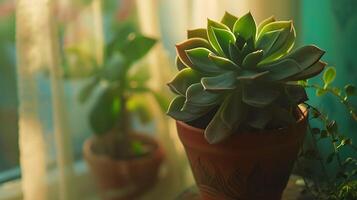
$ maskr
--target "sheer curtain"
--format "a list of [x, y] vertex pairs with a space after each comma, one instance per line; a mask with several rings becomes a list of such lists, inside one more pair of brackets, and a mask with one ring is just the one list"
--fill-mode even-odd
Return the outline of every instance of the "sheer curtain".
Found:
[[[67, 89], [75, 91], [75, 85], [71, 84], [66, 89], [62, 87], [68, 83], [62, 80], [61, 56], [59, 50], [58, 22], [55, 13], [65, 18], [69, 16], [77, 16], [65, 20], [67, 28], [65, 32], [68, 44], [79, 39], [83, 41], [83, 48], [89, 51], [91, 55], [95, 57], [98, 64], [103, 63], [103, 24], [100, 0], [87, 1], [81, 0], [17, 0], [16, 6], [17, 20], [17, 53], [18, 63], [17, 72], [20, 109], [19, 107], [19, 140], [21, 157], [22, 187], [23, 196], [25, 200], [63, 200], [96, 199], [84, 197], [84, 193], [95, 191], [91, 186], [86, 187], [80, 184], [86, 183], [90, 185], [91, 179], [86, 177], [85, 182], [79, 181], [75, 166], [73, 144], [72, 126], [81, 126], [82, 121], [73, 122], [66, 111], [70, 108], [76, 110], [70, 115], [74, 115], [78, 118], [85, 118], [86, 112], [76, 111], [80, 106], [75, 102], [75, 98], [66, 98]], [[278, 0], [270, 1], [260, 0], [135, 0], [140, 30], [146, 35], [160, 39], [159, 43], [144, 61], [149, 64], [152, 77], [150, 85], [154, 90], [164, 93], [168, 93], [165, 83], [170, 79], [174, 69], [174, 44], [184, 39], [186, 29], [205, 26], [207, 17], [218, 20], [226, 10], [234, 14], [241, 15], [250, 10], [260, 20], [273, 14], [279, 18], [297, 18], [294, 11], [298, 7], [296, 1]], [[191, 174], [182, 146], [177, 137], [173, 120], [167, 118], [150, 99], [151, 108], [157, 120], [158, 130], [157, 136], [164, 146], [166, 153], [166, 161], [160, 181], [153, 190], [144, 195], [143, 199], [173, 199], [180, 191], [194, 183]], [[45, 89], [40, 85], [47, 82], [50, 87]], [[61, 14], [62, 10], [57, 10], [60, 5], [66, 12]], [[87, 27], [81, 30], [78, 36], [78, 27]], [[50, 94], [44, 94], [48, 89]], [[46, 95], [50, 98], [42, 98]]]

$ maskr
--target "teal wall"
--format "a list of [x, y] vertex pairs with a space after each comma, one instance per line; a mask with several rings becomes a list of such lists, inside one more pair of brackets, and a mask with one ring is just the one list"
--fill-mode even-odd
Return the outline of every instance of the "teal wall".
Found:
[[[335, 86], [342, 87], [349, 82], [357, 85], [357, 0], [303, 0], [301, 6], [302, 28], [302, 43], [307, 44], [315, 44], [322, 48], [328, 53], [322, 59], [330, 64], [328, 66], [335, 66], [337, 70], [337, 77], [334, 83]], [[335, 98], [328, 95], [323, 97], [316, 97], [313, 91], [309, 91], [310, 103], [319, 107], [332, 119], [336, 119], [343, 134], [347, 135], [352, 138], [357, 144], [357, 122], [354, 122], [346, 111], [345, 107], [340, 104]], [[325, 156], [331, 151], [331, 146], [325, 142], [318, 147], [322, 149]], [[344, 157], [351, 156], [352, 151], [344, 150], [343, 153]], [[330, 172], [335, 171], [336, 163], [329, 168]], [[350, 100], [357, 106], [357, 99], [355, 98]], [[313, 81], [320, 81], [318, 77]]]

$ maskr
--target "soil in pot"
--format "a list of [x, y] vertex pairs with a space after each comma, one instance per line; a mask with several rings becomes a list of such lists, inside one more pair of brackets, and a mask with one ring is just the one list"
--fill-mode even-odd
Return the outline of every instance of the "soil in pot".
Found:
[[263, 131], [252, 131], [241, 132], [234, 134], [228, 139], [218, 144], [209, 144], [204, 137], [204, 130], [179, 121], [177, 123], [178, 134], [185, 148], [195, 179], [200, 191], [201, 196], [203, 200], [279, 200], [285, 188], [298, 152], [306, 132], [307, 124], [307, 110], [302, 107], [303, 111], [295, 124], [285, 128]]
[[[140, 153], [135, 152], [136, 150], [128, 150], [124, 153], [120, 152], [116, 153], [105, 148], [98, 147], [103, 143], [103, 140], [99, 140], [95, 138], [89, 138], [85, 143], [83, 147], [84, 156], [92, 173], [103, 199], [108, 200], [130, 200], [138, 197], [154, 186], [157, 181], [160, 167], [164, 158], [164, 154], [162, 146], [157, 141], [150, 137], [142, 134], [132, 134], [129, 143], [140, 143]], [[114, 140], [109, 137], [105, 139], [105, 143], [107, 143]], [[122, 148], [116, 148], [119, 151], [124, 149]], [[113, 152], [107, 155], [106, 152]], [[120, 145], [118, 144], [113, 147]]]

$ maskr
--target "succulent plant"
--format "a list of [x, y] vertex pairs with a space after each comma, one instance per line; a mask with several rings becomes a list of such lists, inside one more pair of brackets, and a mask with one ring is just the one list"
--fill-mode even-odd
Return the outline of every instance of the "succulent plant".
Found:
[[303, 87], [297, 84], [297, 81], [310, 78], [320, 73], [327, 64], [319, 60], [325, 52], [314, 45], [305, 46], [292, 51], [296, 36], [293, 21], [276, 21], [273, 16], [261, 22], [258, 27], [250, 12], [239, 18], [226, 12], [222, 20], [218, 22], [208, 19], [207, 29], [188, 30], [188, 40], [176, 45], [178, 55], [176, 62], [179, 72], [168, 85], [177, 96], [171, 101], [167, 114], [177, 120], [182, 121], [195, 125], [202, 124], [205, 129], [205, 137], [209, 143], [216, 143], [220, 142], [239, 130], [256, 130], [280, 128], [296, 122], [298, 105], [308, 99]]

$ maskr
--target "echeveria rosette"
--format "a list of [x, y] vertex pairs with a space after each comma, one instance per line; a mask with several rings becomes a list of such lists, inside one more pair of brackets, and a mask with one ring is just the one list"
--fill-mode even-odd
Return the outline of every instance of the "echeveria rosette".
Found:
[[176, 46], [178, 57], [176, 61], [179, 72], [168, 85], [177, 96], [172, 101], [167, 114], [179, 121], [191, 122], [200, 118], [210, 112], [215, 111], [214, 115], [205, 129], [205, 137], [209, 143], [217, 143], [223, 140], [236, 131], [240, 127], [259, 129], [282, 127], [295, 122], [294, 112], [299, 104], [307, 100], [307, 96], [303, 87], [299, 86], [296, 81], [310, 78], [320, 73], [324, 68], [326, 64], [319, 60], [325, 52], [313, 45], [302, 47], [291, 52], [294, 45], [296, 35], [292, 21], [276, 21], [272, 16], [257, 26], [250, 12], [240, 18], [226, 13], [220, 23], [209, 19], [206, 29], [188, 30], [188, 39]]

